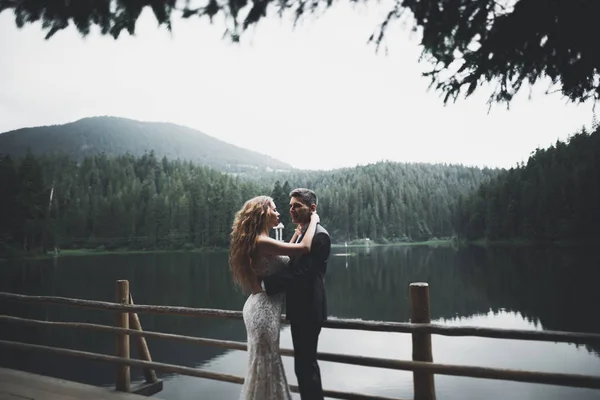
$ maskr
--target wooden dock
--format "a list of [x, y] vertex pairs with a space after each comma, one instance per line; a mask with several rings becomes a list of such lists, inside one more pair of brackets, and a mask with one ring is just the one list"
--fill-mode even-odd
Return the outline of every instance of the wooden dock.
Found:
[[111, 400], [138, 400], [147, 399], [145, 396], [117, 391], [113, 389], [99, 387], [66, 380], [58, 379], [16, 370], [0, 368], [0, 400], [55, 400], [62, 399]]

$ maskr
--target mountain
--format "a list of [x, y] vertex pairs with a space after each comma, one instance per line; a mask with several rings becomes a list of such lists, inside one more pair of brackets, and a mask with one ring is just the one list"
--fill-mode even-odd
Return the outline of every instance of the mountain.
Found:
[[211, 167], [224, 172], [243, 172], [279, 170], [292, 170], [291, 166], [268, 156], [232, 145], [193, 129], [171, 123], [145, 122], [115, 117], [92, 117], [61, 125], [24, 128], [0, 134], [0, 153], [18, 157], [25, 155], [29, 149], [34, 155], [49, 154], [64, 154], [75, 160], [82, 161], [85, 157], [103, 153], [110, 156], [117, 156], [129, 153], [137, 157], [153, 150], [158, 158], [165, 156], [171, 160], [180, 159]]

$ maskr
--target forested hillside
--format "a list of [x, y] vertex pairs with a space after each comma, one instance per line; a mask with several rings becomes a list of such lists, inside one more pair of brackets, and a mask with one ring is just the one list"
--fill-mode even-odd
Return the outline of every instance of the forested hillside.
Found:
[[26, 128], [0, 134], [0, 154], [10, 155], [14, 158], [25, 156], [29, 150], [33, 155], [65, 155], [74, 160], [80, 161], [87, 157], [104, 153], [109, 156], [122, 156], [128, 153], [138, 157], [152, 150], [161, 159], [164, 155], [171, 160], [179, 159], [214, 168], [221, 171], [242, 173], [247, 172], [255, 173], [268, 170], [293, 169], [289, 165], [265, 155], [232, 145], [193, 129], [170, 123], [145, 122], [115, 117], [92, 117], [61, 125]]
[[565, 142], [559, 141], [553, 146], [546, 149], [537, 149], [525, 164], [504, 172], [482, 186], [469, 196], [461, 198], [456, 224], [458, 233], [463, 237], [470, 240], [484, 238], [491, 240], [514, 239], [518, 238], [535, 241], [545, 242], [561, 240], [572, 241], [581, 241], [600, 238], [600, 149], [600, 128], [589, 134], [585, 129], [571, 137]]
[[234, 213], [246, 199], [259, 194], [271, 194], [281, 211], [287, 239], [293, 229], [287, 210], [290, 190], [296, 187], [312, 187], [319, 195], [319, 211], [323, 225], [330, 231], [334, 244], [368, 238], [377, 242], [419, 241], [456, 235], [465, 239], [512, 240], [517, 238], [545, 242], [560, 240], [581, 241], [600, 237], [597, 228], [600, 224], [600, 130], [591, 134], [584, 131], [547, 149], [537, 149], [527, 163], [507, 171], [473, 168], [454, 165], [411, 164], [387, 162], [330, 171], [294, 171], [256, 175], [253, 181], [188, 162], [156, 157], [153, 152], [137, 157], [132, 155], [116, 156], [98, 155], [87, 157], [80, 162], [61, 156], [37, 156], [30, 154], [17, 160], [5, 155], [0, 159], [0, 251], [39, 251], [45, 248], [168, 249], [212, 247], [226, 247]]
[[28, 155], [18, 161], [5, 156], [0, 163], [0, 181], [4, 195], [0, 201], [0, 237], [3, 249], [40, 250], [43, 242], [48, 249], [57, 245], [63, 248], [194, 248], [210, 246], [227, 246], [233, 214], [248, 198], [260, 194], [272, 194], [282, 213], [282, 220], [288, 230], [292, 229], [287, 210], [289, 192], [293, 187], [302, 186], [314, 188], [319, 195], [319, 210], [322, 220], [336, 243], [369, 237], [376, 241], [408, 241], [451, 236], [454, 232], [452, 218], [459, 195], [469, 192], [498, 172], [489, 170], [439, 165], [383, 163], [326, 172], [305, 172], [288, 175], [267, 175], [259, 181], [249, 181], [187, 162], [159, 159], [152, 153], [139, 157], [130, 155], [113, 157], [102, 155], [86, 157], [80, 164], [65, 157]]
[[[139, 157], [128, 156], [108, 157], [103, 155], [86, 158], [79, 164], [64, 157], [36, 157], [30, 154], [17, 163], [5, 156], [0, 163], [0, 179], [3, 195], [0, 201], [0, 241], [6, 247], [38, 251], [44, 239], [47, 246], [59, 245], [64, 248], [96, 248], [100, 246], [107, 248], [171, 248], [213, 246], [226, 246], [233, 214], [244, 200], [262, 192], [256, 184], [243, 181], [206, 167], [199, 167], [187, 162], [159, 160], [152, 153]], [[53, 187], [52, 202], [48, 202]]]
[[[287, 188], [300, 186], [314, 189], [319, 196], [319, 210], [322, 222], [337, 242], [351, 241], [358, 238], [369, 238], [380, 242], [393, 241], [419, 241], [434, 238], [451, 237], [454, 233], [454, 219], [460, 196], [470, 193], [499, 173], [499, 170], [483, 169], [456, 165], [380, 162], [375, 164], [329, 171], [297, 171], [267, 174], [261, 177], [258, 182], [264, 185], [274, 181], [288, 182], [288, 187], [282, 192], [287, 193]], [[286, 205], [289, 201], [286, 195], [279, 195]]]
[[287, 212], [290, 190], [296, 187], [310, 187], [319, 194], [319, 213], [334, 242], [341, 243], [368, 238], [377, 242], [420, 241], [457, 235], [465, 239], [554, 241], [559, 240], [577, 241], [598, 238], [597, 227], [600, 223], [600, 130], [590, 134], [584, 131], [546, 149], [537, 149], [526, 163], [506, 171], [458, 166], [385, 162], [330, 171], [295, 171], [254, 174], [252, 180], [189, 162], [157, 157], [153, 152], [142, 155], [109, 156], [105, 154], [86, 157], [79, 161], [63, 156], [37, 156], [32, 154], [16, 159], [6, 156], [0, 160], [0, 189], [4, 195], [0, 199], [0, 249], [40, 250], [44, 244], [49, 248], [112, 248], [165, 249], [211, 247], [226, 247], [234, 213], [246, 199], [259, 194], [269, 194], [274, 197], [286, 226], [285, 237], [290, 237], [293, 228]]

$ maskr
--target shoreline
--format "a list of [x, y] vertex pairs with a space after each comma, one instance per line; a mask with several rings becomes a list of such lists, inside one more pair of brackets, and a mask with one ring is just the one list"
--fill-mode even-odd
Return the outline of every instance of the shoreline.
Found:
[[[592, 240], [576, 241], [572, 241], [562, 240], [550, 242], [539, 242], [528, 240], [519, 239], [490, 241], [485, 239], [471, 240], [442, 239], [429, 241], [407, 242], [381, 243], [372, 242], [368, 244], [363, 243], [343, 244], [332, 244], [331, 249], [350, 248], [393, 247], [428, 246], [429, 247], [454, 247], [458, 248], [471, 246], [486, 247], [536, 247], [540, 246], [553, 247], [568, 247], [589, 246], [598, 245], [600, 240], [596, 239]], [[227, 252], [229, 248], [221, 247], [208, 247], [204, 248], [182, 249], [119, 249], [113, 250], [83, 249], [63, 249], [56, 255], [52, 252], [32, 255], [24, 254], [11, 257], [0, 257], [0, 263], [17, 259], [25, 260], [46, 259], [83, 256], [102, 255], [150, 254], [171, 253], [204, 253]]]
[[[87, 249], [83, 248], [79, 249], [63, 249], [56, 256], [53, 251], [42, 254], [29, 255], [25, 254], [13, 257], [12, 259], [32, 260], [57, 258], [66, 257], [88, 256], [116, 255], [143, 254], [178, 253], [204, 253], [227, 252], [229, 248], [213, 247], [206, 248], [182, 249], [149, 249], [145, 250], [139, 249], [125, 249], [107, 250]], [[350, 244], [346, 246], [343, 244], [332, 244], [331, 247], [337, 249], [346, 247], [359, 248], [391, 246], [431, 246], [452, 245], [452, 240], [438, 240], [434, 241], [412, 242], [386, 243], [372, 243], [368, 245], [364, 244]], [[0, 262], [11, 260], [11, 258], [0, 258]]]
[[397, 246], [436, 246], [436, 247], [453, 245], [453, 239], [441, 239], [439, 240], [435, 240], [412, 242], [404, 242], [382, 243], [374, 243], [366, 244], [362, 243], [348, 244], [347, 245], [341, 244], [332, 244], [330, 248], [358, 248], [379, 247], [390, 246], [388, 247]]
[[99, 256], [106, 255], [118, 255], [141, 254], [179, 253], [204, 253], [227, 252], [226, 248], [209, 247], [211, 248], [179, 249], [118, 249], [114, 250], [80, 249], [64, 249], [55, 255], [53, 251], [43, 254], [29, 255], [25, 254], [11, 258], [0, 258], [0, 262], [11, 260], [34, 260], [49, 259], [65, 257], [90, 256], [95, 255]]

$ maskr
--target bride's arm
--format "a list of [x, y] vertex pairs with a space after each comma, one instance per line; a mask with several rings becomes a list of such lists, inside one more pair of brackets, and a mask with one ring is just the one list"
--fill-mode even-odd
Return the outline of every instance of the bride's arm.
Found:
[[301, 233], [301, 230], [299, 226], [295, 229], [295, 230], [293, 235], [289, 242], [290, 243], [295, 243], [295, 242], [297, 238]]
[[316, 227], [320, 220], [318, 214], [312, 213], [310, 223], [302, 240], [300, 243], [288, 243], [279, 241], [265, 236], [261, 236], [258, 238], [257, 247], [258, 251], [263, 255], [282, 255], [293, 256], [303, 254], [310, 252], [312, 242], [316, 229]]
[[302, 279], [308, 276], [313, 276], [317, 274], [319, 270], [319, 264], [326, 263], [330, 253], [331, 245], [330, 237], [326, 231], [320, 230], [314, 237], [310, 256], [303, 262], [294, 263], [290, 268], [283, 268], [265, 277], [262, 281], [262, 287], [268, 295], [284, 292], [292, 286], [297, 279]]

